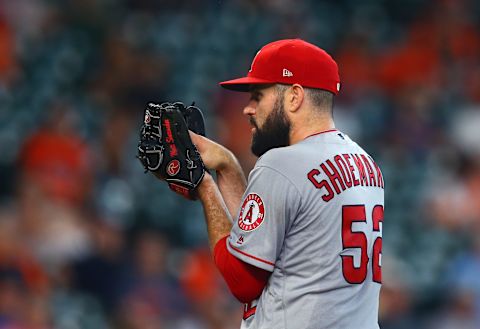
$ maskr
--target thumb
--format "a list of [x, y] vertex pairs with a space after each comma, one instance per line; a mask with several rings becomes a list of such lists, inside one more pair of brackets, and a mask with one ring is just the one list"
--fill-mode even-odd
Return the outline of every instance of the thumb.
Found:
[[190, 130], [188, 130], [190, 137], [192, 140], [192, 142], [197, 143], [195, 142], [199, 140], [198, 136], [199, 138], [199, 135]]
[[202, 136], [197, 134], [190, 130], [188, 131], [193, 144], [195, 144], [195, 145], [199, 150], [199, 152], [202, 147]]

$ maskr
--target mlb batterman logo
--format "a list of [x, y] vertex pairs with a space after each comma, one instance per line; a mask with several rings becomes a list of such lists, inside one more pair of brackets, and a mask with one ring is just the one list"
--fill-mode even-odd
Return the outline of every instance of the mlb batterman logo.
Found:
[[254, 193], [248, 194], [243, 203], [240, 212], [238, 220], [238, 224], [241, 229], [245, 231], [252, 231], [256, 229], [261, 225], [264, 220], [265, 209], [263, 201], [259, 195]]

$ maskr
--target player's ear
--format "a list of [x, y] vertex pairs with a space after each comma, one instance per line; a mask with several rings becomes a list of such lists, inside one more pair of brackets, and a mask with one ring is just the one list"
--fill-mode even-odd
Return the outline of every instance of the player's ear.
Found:
[[285, 96], [285, 108], [290, 112], [296, 112], [300, 108], [303, 103], [305, 96], [305, 91], [303, 87], [298, 84], [294, 84], [286, 91]]

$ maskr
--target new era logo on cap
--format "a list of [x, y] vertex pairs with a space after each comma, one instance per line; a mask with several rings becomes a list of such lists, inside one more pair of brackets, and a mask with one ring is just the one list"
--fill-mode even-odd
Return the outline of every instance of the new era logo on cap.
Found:
[[283, 69], [283, 77], [292, 77], [293, 75], [293, 73], [287, 69]]
[[256, 55], [253, 60], [249, 71], [246, 77], [222, 82], [219, 84], [224, 88], [232, 90], [248, 92], [251, 85], [260, 84], [273, 84], [277, 83], [290, 84], [299, 84], [305, 87], [327, 90], [335, 94], [339, 93], [340, 81], [337, 64], [330, 55], [322, 49], [312, 44], [300, 39], [286, 39], [276, 41], [265, 45]]

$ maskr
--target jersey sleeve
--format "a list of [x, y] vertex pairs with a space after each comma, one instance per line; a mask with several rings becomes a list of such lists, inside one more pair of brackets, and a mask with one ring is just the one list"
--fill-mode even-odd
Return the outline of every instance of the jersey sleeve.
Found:
[[297, 189], [288, 178], [278, 171], [267, 166], [258, 166], [250, 173], [248, 185], [238, 214], [234, 221], [231, 233], [227, 243], [227, 248], [231, 254], [245, 262], [268, 271], [272, 272], [276, 261], [281, 251], [286, 230], [300, 207], [300, 195]]

